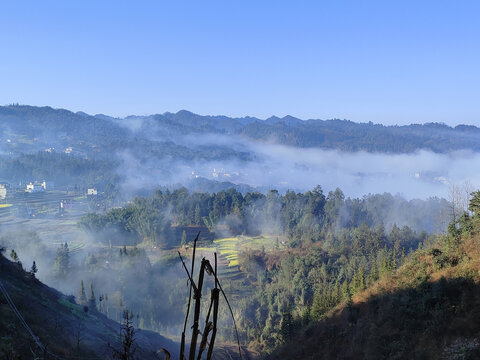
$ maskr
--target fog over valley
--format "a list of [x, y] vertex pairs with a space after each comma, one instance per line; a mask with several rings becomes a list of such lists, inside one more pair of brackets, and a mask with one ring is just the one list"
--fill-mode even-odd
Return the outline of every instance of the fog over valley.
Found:
[[[226, 154], [222, 160], [188, 159], [177, 161], [171, 158], [165, 159], [167, 165], [162, 167], [162, 160], [158, 158], [147, 158], [141, 155], [137, 158], [130, 152], [118, 154], [125, 166], [120, 168], [121, 173], [126, 174], [126, 185], [134, 189], [160, 185], [185, 184], [188, 178], [202, 177], [210, 180], [230, 182], [236, 184], [246, 184], [260, 190], [274, 188], [283, 192], [287, 190], [305, 191], [319, 184], [328, 191], [340, 187], [347, 196], [358, 197], [368, 194], [388, 192], [402, 195], [408, 199], [419, 198], [423, 199], [434, 196], [447, 197], [449, 186], [468, 182], [475, 186], [480, 185], [480, 177], [475, 170], [479, 164], [479, 152], [472, 148], [461, 148], [460, 143], [449, 152], [436, 152], [420, 147], [412, 151], [408, 150], [393, 152], [389, 150], [370, 152], [363, 150], [345, 149], [340, 145], [333, 149], [286, 145], [273, 134], [256, 140], [241, 134], [210, 133], [203, 129], [200, 133], [186, 134], [175, 132], [168, 134], [167, 128], [150, 118], [132, 117], [118, 120], [119, 124], [129, 129], [135, 134], [147, 137], [153, 141], [171, 141], [178, 145], [201, 151], [207, 148]], [[287, 119], [271, 118], [282, 124], [289, 124], [294, 127], [303, 121], [291, 117]], [[477, 142], [480, 138], [477, 128], [473, 128], [473, 134], [461, 135], [471, 137]], [[224, 118], [219, 116], [216, 122], [221, 129]], [[241, 123], [252, 123], [252, 119], [248, 118]], [[284, 136], [292, 135], [294, 128], [290, 134], [287, 129]], [[143, 166], [138, 164], [146, 165], [148, 171], [142, 171]]]
[[480, 177], [476, 170], [480, 163], [480, 154], [468, 150], [442, 154], [421, 150], [407, 154], [368, 153], [364, 151], [350, 152], [312, 148], [308, 149], [271, 144], [244, 143], [249, 155], [250, 160], [229, 159], [218, 161], [195, 160], [191, 161], [179, 161], [152, 159], [140, 159], [128, 152], [118, 154], [122, 165], [118, 170], [118, 174], [125, 176], [125, 191], [152, 188], [156, 185], [167, 186], [177, 184], [187, 185], [189, 179], [200, 177], [216, 181], [238, 184], [246, 184], [261, 191], [272, 188], [282, 191], [291, 190], [303, 192], [319, 184], [327, 191], [340, 187], [349, 197], [359, 197], [369, 194], [388, 192], [401, 195], [408, 199], [435, 197], [448, 197], [449, 186], [462, 184], [466, 181], [477, 187], [480, 182]]

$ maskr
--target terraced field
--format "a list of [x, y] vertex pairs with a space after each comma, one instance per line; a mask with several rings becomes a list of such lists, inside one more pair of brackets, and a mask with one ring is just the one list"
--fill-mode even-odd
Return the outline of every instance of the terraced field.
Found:
[[226, 258], [229, 267], [234, 267], [238, 266], [239, 238], [225, 238], [221, 239], [213, 240], [216, 245], [217, 252], [221, 255]]
[[217, 239], [213, 241], [214, 246], [208, 247], [197, 247], [198, 252], [216, 252], [224, 259], [227, 266], [231, 268], [238, 267], [238, 256], [240, 251], [249, 250], [263, 250], [268, 251], [282, 247], [285, 240], [283, 237], [275, 236], [267, 236], [261, 235], [255, 237], [241, 236]]
[[68, 244], [70, 254], [74, 254], [79, 252], [83, 250], [86, 244], [84, 241], [75, 241]]
[[284, 238], [275, 236], [262, 235], [254, 237], [242, 236], [217, 239], [213, 241], [213, 246], [204, 246], [197, 247], [197, 256], [208, 258], [211, 262], [213, 259], [213, 253], [217, 251], [218, 257], [218, 272], [220, 278], [226, 280], [230, 289], [230, 293], [235, 299], [246, 295], [254, 289], [248, 285], [247, 276], [239, 267], [239, 252], [246, 250], [261, 250], [270, 251], [279, 247], [283, 247]]

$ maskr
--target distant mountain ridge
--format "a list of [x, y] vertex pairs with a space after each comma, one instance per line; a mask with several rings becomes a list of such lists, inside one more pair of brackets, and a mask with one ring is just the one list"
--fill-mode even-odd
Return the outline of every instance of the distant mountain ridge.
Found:
[[[74, 113], [69, 110], [19, 105], [0, 106], [0, 148], [13, 147], [12, 143], [6, 144], [9, 136], [26, 137], [20, 147], [16, 141], [15, 152], [28, 152], [38, 150], [50, 144], [62, 147], [74, 145], [80, 153], [100, 152], [139, 146], [165, 152], [165, 146], [158, 150], [158, 142], [169, 142], [178, 135], [195, 134], [193, 135], [211, 134], [233, 136], [257, 142], [266, 142], [305, 148], [333, 149], [350, 152], [358, 151], [394, 153], [409, 153], [422, 149], [440, 153], [462, 150], [480, 151], [480, 128], [472, 125], [458, 125], [453, 127], [440, 123], [415, 124], [399, 126], [388, 126], [370, 123], [357, 123], [347, 120], [302, 120], [289, 115], [282, 118], [273, 116], [265, 120], [253, 117], [235, 118], [224, 116], [203, 116], [184, 110], [173, 113], [156, 114], [145, 116], [129, 116], [122, 119], [100, 114], [91, 116], [83, 112]], [[180, 148], [180, 152], [186, 151]]]

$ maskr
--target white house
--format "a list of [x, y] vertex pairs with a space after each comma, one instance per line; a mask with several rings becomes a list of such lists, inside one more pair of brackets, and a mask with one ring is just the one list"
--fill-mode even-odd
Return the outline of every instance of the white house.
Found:
[[2, 184], [0, 184], [0, 199], [5, 199], [7, 194], [7, 190], [6, 185]]
[[97, 195], [98, 193], [97, 189], [95, 188], [88, 188], [87, 191], [87, 195], [89, 196], [93, 195]]
[[54, 183], [49, 181], [48, 182], [44, 180], [41, 184], [42, 188], [46, 191], [47, 190], [53, 190], [54, 186]]

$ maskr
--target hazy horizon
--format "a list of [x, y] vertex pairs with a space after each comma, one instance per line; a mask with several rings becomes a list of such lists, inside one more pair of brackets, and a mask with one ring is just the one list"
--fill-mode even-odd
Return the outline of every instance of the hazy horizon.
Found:
[[348, 118], [330, 117], [332, 118], [320, 118], [316, 117], [306, 118], [295, 116], [289, 113], [281, 116], [277, 114], [272, 114], [268, 116], [260, 117], [249, 114], [240, 115], [236, 116], [223, 113], [199, 113], [185, 108], [181, 108], [175, 111], [169, 110], [152, 112], [150, 113], [130, 113], [123, 115], [117, 115], [106, 112], [89, 113], [81, 109], [74, 109], [63, 107], [56, 107], [49, 104], [26, 104], [13, 102], [0, 105], [5, 107], [12, 106], [48, 107], [57, 110], [65, 110], [76, 114], [81, 113], [94, 117], [99, 116], [106, 116], [114, 119], [125, 120], [131, 117], [148, 117], [157, 115], [174, 114], [184, 111], [203, 117], [227, 117], [233, 119], [254, 119], [264, 121], [274, 118], [282, 119], [291, 117], [303, 121], [329, 121], [334, 120], [352, 122], [358, 124], [365, 124], [382, 125], [387, 127], [394, 126], [424, 125], [429, 124], [435, 124], [446, 125], [452, 128], [461, 125], [480, 127], [480, 124], [469, 123], [465, 122], [451, 123], [447, 123], [440, 121], [409, 122], [393, 123], [386, 123], [370, 121], [358, 121]]

